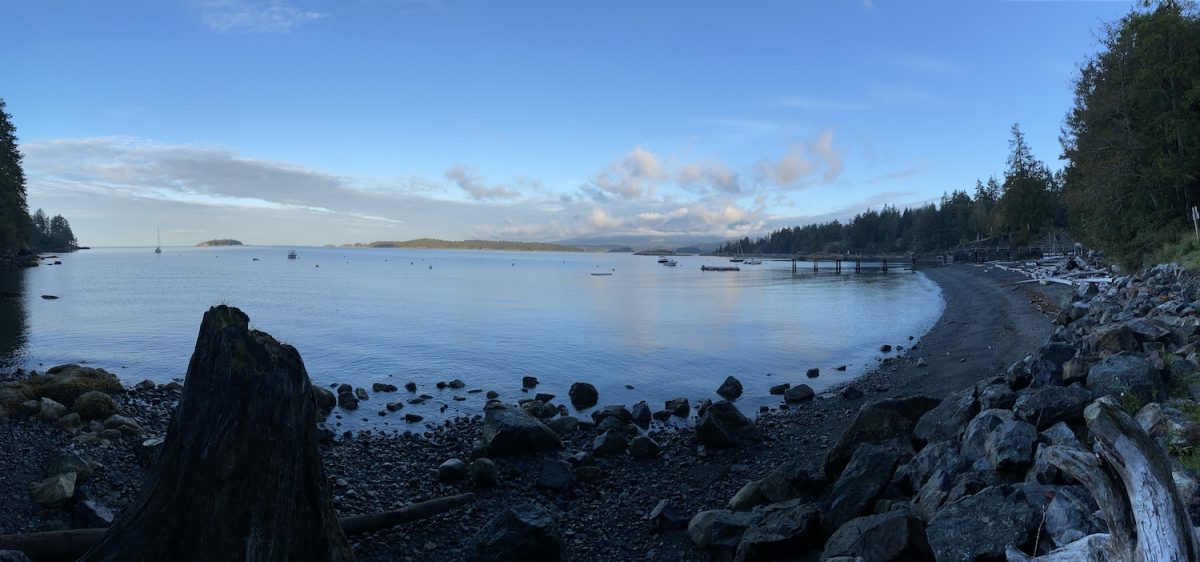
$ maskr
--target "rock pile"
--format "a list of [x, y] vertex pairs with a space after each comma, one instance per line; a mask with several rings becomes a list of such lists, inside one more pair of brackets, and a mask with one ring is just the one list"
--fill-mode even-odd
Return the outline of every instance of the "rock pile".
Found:
[[[726, 549], [738, 560], [767, 560], [808, 554], [819, 559], [978, 561], [1044, 555], [1056, 549], [1081, 549], [1112, 529], [1098, 514], [1105, 509], [1062, 458], [1093, 459], [1102, 448], [1091, 425], [1102, 415], [1137, 416], [1131, 431], [1151, 437], [1158, 444], [1153, 452], [1170, 470], [1168, 482], [1195, 523], [1200, 520], [1200, 488], [1195, 477], [1200, 465], [1193, 452], [1200, 443], [1200, 310], [1200, 280], [1173, 266], [1159, 266], [1134, 277], [1118, 278], [1102, 290], [1094, 285], [1078, 289], [1064, 306], [1050, 341], [1025, 359], [943, 399], [921, 396], [867, 402], [827, 453], [822, 470], [808, 472], [786, 465], [742, 487], [724, 509], [697, 512], [687, 530], [697, 549]], [[703, 412], [696, 432], [714, 446], [735, 441], [710, 428]]]

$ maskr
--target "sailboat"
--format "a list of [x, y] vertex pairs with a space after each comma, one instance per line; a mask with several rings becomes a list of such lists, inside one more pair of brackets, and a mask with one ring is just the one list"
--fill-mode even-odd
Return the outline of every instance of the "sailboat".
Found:
[[742, 252], [740, 241], [737, 244], [737, 252], [738, 252], [737, 256], [729, 258], [729, 262], [742, 262], [744, 259]]
[[161, 235], [160, 228], [156, 227], [157, 237], [157, 243], [155, 251], [156, 254], [162, 254], [161, 245]]

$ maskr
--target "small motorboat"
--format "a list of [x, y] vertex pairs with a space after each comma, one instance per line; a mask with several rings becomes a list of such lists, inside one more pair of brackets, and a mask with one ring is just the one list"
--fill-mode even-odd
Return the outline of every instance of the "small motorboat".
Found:
[[756, 258], [746, 258], [743, 262], [744, 264], [749, 265], [761, 265], [762, 261]]
[[668, 263], [669, 259], [665, 256], [660, 256], [660, 257], [657, 261], [657, 263], [664, 264]]
[[287, 257], [289, 259], [296, 259], [298, 258], [297, 253], [293, 250], [289, 250]]
[[665, 266], [670, 267], [676, 267], [678, 262], [677, 261], [672, 259], [669, 259], [664, 262], [659, 262], [661, 263]]

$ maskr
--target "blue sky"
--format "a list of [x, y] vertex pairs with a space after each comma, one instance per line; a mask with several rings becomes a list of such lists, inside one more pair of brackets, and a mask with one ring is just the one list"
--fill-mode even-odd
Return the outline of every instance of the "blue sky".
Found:
[[984, 1], [516, 2], [435, 0], [132, 0], [44, 2], [19, 0], [6, 6], [6, 32], [0, 39], [1, 93], [18, 128], [29, 184], [30, 205], [66, 215], [83, 242], [96, 245], [146, 244], [161, 223], [165, 243], [190, 244], [212, 237], [235, 237], [248, 243], [318, 244], [422, 237], [540, 240], [638, 238], [678, 241], [756, 235], [781, 226], [849, 216], [872, 206], [920, 204], [1003, 171], [1010, 125], [1019, 121], [1038, 157], [1058, 167], [1058, 130], [1070, 103], [1073, 68], [1095, 49], [1098, 29], [1130, 10], [1128, 1]]

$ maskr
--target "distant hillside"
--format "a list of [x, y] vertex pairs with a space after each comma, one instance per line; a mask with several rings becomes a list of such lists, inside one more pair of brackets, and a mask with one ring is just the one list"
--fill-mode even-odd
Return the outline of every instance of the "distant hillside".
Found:
[[622, 246], [620, 247], [612, 248], [606, 251], [608, 253], [631, 253], [635, 250], [627, 246]]
[[196, 247], [205, 247], [228, 246], [242, 246], [243, 243], [234, 239], [215, 239], [213, 240], [205, 241], [197, 244]]
[[377, 241], [363, 244], [359, 243], [347, 245], [351, 247], [384, 248], [456, 249], [518, 251], [536, 251], [577, 252], [584, 251], [577, 247], [546, 243], [473, 240], [451, 241], [423, 238], [406, 241]]

